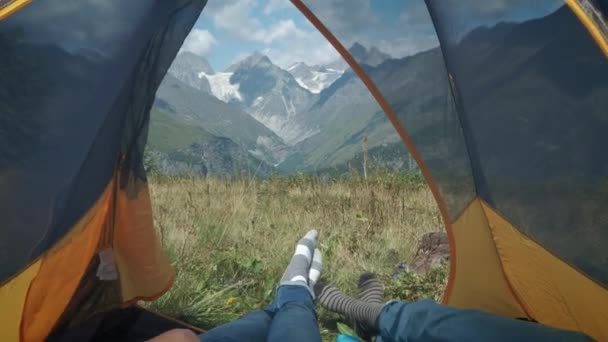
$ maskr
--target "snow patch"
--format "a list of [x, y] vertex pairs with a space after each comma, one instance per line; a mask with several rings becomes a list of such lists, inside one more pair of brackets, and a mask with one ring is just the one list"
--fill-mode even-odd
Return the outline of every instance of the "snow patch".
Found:
[[281, 94], [281, 98], [284, 106], [288, 114], [287, 116], [288, 118], [292, 118], [295, 117], [296, 113], [296, 110], [294, 105], [291, 101], [287, 101], [284, 96], [285, 95]]
[[252, 105], [257, 107], [258, 106], [263, 102], [264, 98], [262, 96], [258, 96], [260, 97], [257, 97], [254, 101]]
[[305, 64], [302, 62], [297, 62], [291, 65], [291, 66], [287, 68], [287, 71], [292, 71], [298, 67], [299, 66]]
[[312, 91], [306, 83], [304, 83], [303, 79], [298, 77], [294, 79], [296, 80], [296, 82], [302, 87], [312, 92]]
[[233, 73], [227, 72], [218, 72], [214, 74], [206, 74], [205, 72], [201, 72], [198, 75], [199, 79], [205, 77], [209, 82], [212, 94], [217, 98], [224, 102], [228, 103], [229, 101], [234, 100], [242, 101], [243, 100], [239, 90], [239, 83], [234, 84], [230, 83], [230, 79]]
[[333, 69], [327, 69], [326, 68], [327, 72], [311, 71], [312, 77], [308, 77], [305, 79], [298, 77], [295, 78], [297, 83], [302, 87], [308, 90], [312, 93], [317, 94], [328, 87], [340, 77], [342, 76], [343, 72]]
[[264, 160], [265, 156], [266, 157], [263, 151], [258, 149], [254, 149], [256, 150], [248, 150], [249, 153], [254, 157], [261, 160]]

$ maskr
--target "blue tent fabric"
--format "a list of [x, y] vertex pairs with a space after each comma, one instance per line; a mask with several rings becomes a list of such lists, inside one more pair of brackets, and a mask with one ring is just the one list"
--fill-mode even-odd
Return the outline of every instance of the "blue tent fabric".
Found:
[[110, 0], [106, 1], [84, 0], [80, 1], [36, 1], [0, 22], [0, 179], [0, 214], [3, 218], [3, 228], [0, 232], [0, 284], [5, 282], [59, 241], [95, 202], [120, 167], [124, 180], [145, 180], [142, 162], [150, 110], [157, 89], [168, 68], [205, 4], [204, 0], [159, 1], [141, 0], [130, 1]]

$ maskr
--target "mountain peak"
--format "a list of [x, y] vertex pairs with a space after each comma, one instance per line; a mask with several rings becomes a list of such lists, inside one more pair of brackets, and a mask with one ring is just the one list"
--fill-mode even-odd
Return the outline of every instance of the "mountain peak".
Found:
[[215, 72], [209, 63], [204, 57], [189, 51], [181, 51], [177, 56], [172, 64], [171, 69], [187, 69], [191, 71], [196, 73], [203, 72], [206, 74], [214, 74]]
[[264, 67], [275, 66], [272, 62], [267, 56], [263, 54], [258, 51], [254, 51], [251, 55], [233, 64], [226, 69], [226, 72], [233, 72], [238, 69], [242, 67]]
[[263, 54], [258, 51], [256, 51], [248, 57], [241, 61], [251, 65], [266, 64], [273, 64], [267, 56]]
[[361, 44], [357, 42], [356, 42], [349, 48], [349, 52], [357, 59], [358, 56], [363, 56], [367, 55], [367, 49]]
[[370, 54], [375, 53], [383, 53], [379, 48], [375, 46], [371, 46], [369, 50], [369, 52]]
[[325, 66], [319, 65], [309, 65], [304, 62], [298, 62], [291, 65], [287, 70], [295, 79], [298, 84], [303, 88], [316, 95], [329, 86], [342, 75], [343, 71], [335, 69], [328, 70]]
[[349, 51], [358, 63], [362, 64], [366, 64], [372, 66], [376, 66], [380, 64], [386, 60], [391, 58], [391, 56], [383, 52], [376, 46], [372, 46], [369, 50], [361, 44], [356, 42], [350, 47]]
[[178, 56], [180, 56], [183, 58], [200, 58], [204, 59], [205, 58], [201, 56], [190, 51], [186, 50], [183, 50], [178, 53]]
[[301, 62], [296, 62], [291, 65], [287, 68], [287, 71], [298, 70], [298, 69], [309, 68], [309, 65], [304, 62], [299, 61]]
[[176, 57], [169, 69], [168, 73], [189, 86], [207, 93], [210, 93], [210, 86], [207, 78], [202, 78], [198, 76], [201, 74], [210, 75], [214, 75], [215, 73], [211, 66], [205, 58], [201, 56], [188, 51], [181, 51]]

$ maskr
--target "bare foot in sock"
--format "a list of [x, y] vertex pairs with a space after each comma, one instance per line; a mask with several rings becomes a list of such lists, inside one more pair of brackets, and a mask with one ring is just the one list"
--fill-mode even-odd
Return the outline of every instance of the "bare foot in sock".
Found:
[[383, 287], [374, 274], [370, 272], [366, 272], [361, 275], [358, 282], [358, 299], [368, 303], [382, 304], [384, 301], [384, 291]]
[[298, 243], [295, 252], [280, 281], [280, 286], [289, 285], [294, 285], [307, 287], [314, 299], [315, 295], [313, 289], [320, 276], [322, 264], [322, 259], [320, 251], [316, 249], [316, 245], [318, 234], [317, 230], [310, 230]]
[[318, 299], [322, 306], [328, 310], [335, 312], [355, 320], [359, 323], [366, 333], [373, 334], [378, 331], [377, 324], [377, 320], [383, 307], [382, 303], [370, 303], [347, 296], [334, 286], [321, 283], [317, 283], [315, 289]]
[[[358, 282], [358, 299], [364, 302], [374, 304], [382, 304], [384, 300], [384, 290], [381, 284], [373, 273], [367, 272], [361, 275]], [[366, 341], [371, 341], [372, 336], [364, 324], [354, 319], [351, 319], [351, 325], [362, 339]]]

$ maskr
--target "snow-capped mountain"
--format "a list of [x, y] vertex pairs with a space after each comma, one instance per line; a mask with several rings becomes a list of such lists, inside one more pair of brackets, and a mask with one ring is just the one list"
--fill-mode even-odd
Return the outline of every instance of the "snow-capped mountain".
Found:
[[[392, 127], [365, 86], [341, 59], [332, 64], [322, 66], [297, 63], [284, 70], [276, 65], [265, 55], [255, 53], [220, 72], [215, 72], [203, 57], [184, 52], [178, 55], [157, 94], [156, 109], [165, 121], [174, 120], [179, 127], [195, 124], [203, 128], [212, 136], [228, 138], [255, 159], [283, 170], [328, 168], [337, 163], [345, 163], [359, 151], [362, 134], [371, 136], [376, 143], [390, 144], [396, 140]], [[395, 73], [394, 68], [387, 72], [386, 67], [391, 65], [390, 56], [373, 47], [368, 49], [359, 44], [354, 44], [350, 50], [359, 63], [367, 65], [366, 70], [377, 77], [387, 77]], [[187, 156], [200, 156], [201, 149], [195, 149]], [[220, 163], [218, 158], [210, 166], [230, 163]], [[246, 161], [240, 153], [233, 154], [241, 160]], [[169, 123], [162, 121], [158, 125], [164, 127]], [[216, 145], [202, 144], [206, 149]]]
[[211, 89], [209, 81], [205, 78], [201, 78], [198, 74], [202, 73], [212, 75], [215, 73], [213, 69], [205, 58], [188, 51], [183, 51], [178, 54], [168, 71], [173, 76], [192, 87], [203, 91], [207, 93], [211, 94]]
[[[285, 70], [277, 66], [266, 56], [257, 52], [232, 65], [222, 72], [215, 72], [203, 57], [187, 52], [181, 52], [169, 70], [171, 75], [192, 87], [203, 91], [222, 101], [247, 113], [272, 131], [288, 145], [295, 145], [317, 134], [328, 117], [340, 112], [350, 104], [357, 102], [348, 97], [338, 97], [333, 101], [327, 102], [333, 104], [330, 112], [320, 112], [318, 106], [311, 107], [321, 100], [324, 104], [331, 97], [337, 95], [332, 91], [326, 92], [344, 76], [348, 67], [342, 59], [332, 63], [333, 67], [317, 65], [310, 66], [303, 62], [297, 63]], [[391, 57], [374, 47], [368, 49], [361, 44], [355, 43], [349, 50], [360, 63], [372, 66], [376, 66]]]
[[168, 72], [176, 78], [192, 87], [203, 91], [227, 103], [234, 101], [241, 102], [242, 98], [239, 92], [238, 84], [233, 84], [229, 82], [233, 72], [215, 72], [208, 62], [204, 57], [186, 51], [179, 54], [175, 59]]
[[[212, 95], [216, 98], [224, 102], [237, 107], [246, 112], [274, 132], [288, 144], [294, 144], [316, 133], [314, 129], [302, 126], [295, 117], [305, 112], [314, 101], [316, 95], [298, 83], [292, 74], [280, 68], [272, 63], [269, 58], [257, 52], [237, 63], [232, 65], [223, 72], [214, 72], [204, 58], [187, 52], [179, 54], [169, 71], [172, 76], [189, 85]], [[320, 84], [327, 81], [319, 80]]]
[[227, 70], [230, 75], [230, 84], [237, 88], [240, 95], [240, 105], [243, 109], [278, 135], [288, 144], [292, 145], [308, 137], [316, 132], [308, 127], [298, 124], [295, 118], [305, 112], [315, 99], [315, 95], [300, 85], [290, 73], [273, 64], [268, 57], [256, 52], [243, 60], [231, 66]]
[[204, 72], [200, 72], [197, 76], [198, 78], [203, 80], [206, 79], [210, 86], [210, 91], [212, 95], [224, 102], [228, 103], [234, 101], [239, 102], [243, 100], [243, 99], [239, 91], [239, 85], [231, 83], [230, 80], [233, 74], [229, 72], [220, 72], [213, 74], [208, 74]]
[[339, 70], [319, 65], [310, 66], [303, 62], [297, 62], [287, 69], [295, 78], [298, 83], [301, 86], [307, 89], [312, 93], [317, 94], [328, 87], [343, 74], [344, 70]]

